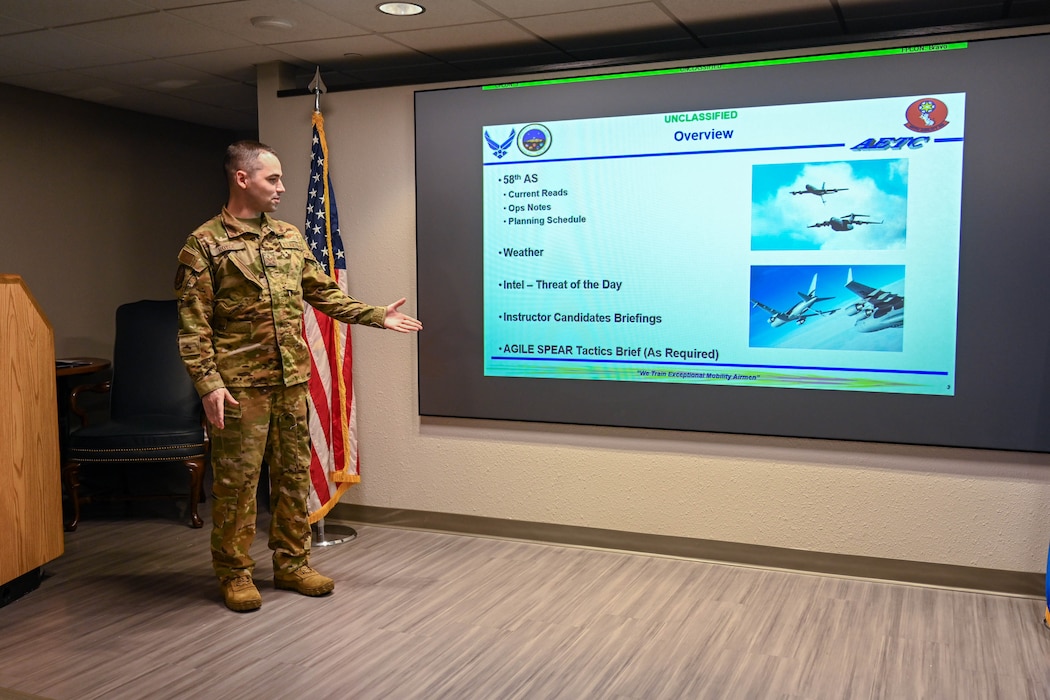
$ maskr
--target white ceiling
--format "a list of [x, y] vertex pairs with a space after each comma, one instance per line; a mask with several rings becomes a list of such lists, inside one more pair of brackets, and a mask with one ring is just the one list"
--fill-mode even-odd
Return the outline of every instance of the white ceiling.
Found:
[[[1044, 24], [1050, 22], [1050, 0], [424, 0], [425, 13], [413, 17], [392, 17], [377, 12], [378, 0], [0, 0], [0, 82], [211, 126], [250, 131], [256, 130], [255, 65], [279, 60], [294, 67], [298, 87], [305, 88], [318, 65], [329, 89], [507, 75], [533, 68], [620, 62], [627, 57], [700, 57], [755, 49], [843, 42], [888, 33], [923, 34], [944, 29]], [[277, 17], [292, 24], [288, 29], [260, 28], [250, 22], [255, 17]]]

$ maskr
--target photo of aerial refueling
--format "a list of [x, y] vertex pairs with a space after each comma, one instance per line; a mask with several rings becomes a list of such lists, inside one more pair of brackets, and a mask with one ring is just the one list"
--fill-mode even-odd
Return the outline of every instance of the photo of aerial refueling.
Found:
[[751, 308], [749, 322], [749, 347], [831, 350], [863, 350], [898, 352], [903, 350], [905, 307], [905, 269], [903, 265], [778, 265], [751, 267]]
[[751, 250], [771, 250], [902, 250], [906, 248], [908, 195], [908, 158], [776, 164], [756, 164], [752, 168]]

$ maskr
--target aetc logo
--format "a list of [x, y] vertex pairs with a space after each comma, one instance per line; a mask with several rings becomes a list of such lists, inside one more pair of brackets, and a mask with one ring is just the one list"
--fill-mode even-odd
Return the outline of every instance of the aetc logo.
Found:
[[543, 155], [550, 148], [552, 140], [551, 134], [548, 128], [541, 124], [530, 124], [520, 130], [517, 141], [518, 148], [525, 155], [531, 157], [537, 157]]
[[937, 131], [948, 125], [947, 117], [948, 109], [944, 102], [935, 98], [923, 98], [912, 103], [906, 110], [906, 120], [905, 127], [915, 132], [926, 133]]

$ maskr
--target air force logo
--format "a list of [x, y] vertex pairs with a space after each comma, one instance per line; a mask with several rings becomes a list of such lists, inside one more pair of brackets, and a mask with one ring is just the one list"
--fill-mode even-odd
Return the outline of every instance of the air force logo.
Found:
[[486, 130], [483, 134], [488, 147], [492, 150], [494, 156], [498, 159], [504, 158], [508, 150], [515, 141], [516, 132], [512, 128], [509, 136], [504, 142], [499, 143], [492, 139]]

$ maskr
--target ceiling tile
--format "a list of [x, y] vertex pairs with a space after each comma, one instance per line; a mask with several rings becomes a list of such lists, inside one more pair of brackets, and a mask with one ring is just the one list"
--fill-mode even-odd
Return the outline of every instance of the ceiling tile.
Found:
[[99, 79], [72, 71], [51, 71], [51, 72], [5, 78], [4, 83], [16, 85], [45, 92], [84, 99], [81, 95], [90, 94], [102, 97], [108, 96], [112, 97], [120, 93], [121, 87]]
[[[221, 4], [232, 0], [132, 0], [135, 2], [151, 9], [160, 10], [166, 10], [190, 7], [204, 5]], [[292, 2], [298, 2], [298, 0], [289, 0]]]
[[79, 25], [64, 30], [94, 41], [135, 53], [142, 57], [160, 58], [213, 51], [247, 45], [249, 42], [222, 31], [206, 27], [167, 13], [163, 12]]
[[222, 108], [253, 112], [257, 110], [258, 100], [257, 90], [254, 86], [228, 81], [221, 84], [206, 84], [188, 87], [171, 91], [171, 94], [186, 99]]
[[174, 81], [193, 81], [193, 84], [229, 84], [229, 80], [157, 58], [143, 61], [80, 69], [80, 74], [89, 75], [124, 85], [156, 89], [158, 84]]
[[10, 34], [35, 30], [44, 28], [43, 25], [36, 24], [23, 21], [6, 16], [0, 14], [0, 35]]
[[664, 5], [685, 24], [699, 33], [747, 32], [764, 28], [831, 23], [837, 23], [838, 19], [831, 2], [827, 0], [748, 0], [744, 2], [737, 0], [705, 0], [702, 4], [691, 0], [662, 0]]
[[220, 51], [172, 57], [165, 60], [205, 72], [241, 82], [254, 83], [256, 79], [256, 66], [267, 63], [282, 62], [306, 68], [310, 64], [275, 48], [260, 46], [247, 46]]
[[681, 26], [655, 5], [645, 3], [518, 19], [519, 24], [544, 39], [567, 51], [604, 46], [611, 46], [678, 39], [686, 39], [690, 36]]
[[392, 16], [379, 12], [376, 8], [380, 0], [353, 2], [345, 0], [300, 0], [303, 2], [342, 20], [375, 32], [394, 32], [497, 20], [502, 17], [472, 0], [416, 0], [426, 7], [426, 12], [412, 16]]
[[52, 72], [53, 68], [42, 65], [10, 56], [0, 54], [0, 79], [12, 76], [48, 72]]
[[159, 116], [224, 128], [235, 128], [251, 130], [257, 128], [257, 117], [253, 114], [241, 112], [237, 110], [221, 108], [182, 98], [128, 87], [128, 92], [107, 100], [106, 104], [113, 106]]
[[841, 26], [837, 23], [828, 23], [774, 28], [763, 28], [747, 32], [729, 32], [713, 34], [701, 34], [699, 38], [707, 46], [724, 54], [738, 53], [756, 50], [767, 50], [771, 47], [802, 47], [814, 42], [824, 45], [838, 41], [846, 41], [851, 38], [842, 32]]
[[132, 0], [93, 0], [77, 2], [66, 0], [0, 0], [0, 15], [45, 27], [56, 27], [151, 12], [150, 8]]
[[527, 3], [520, 0], [485, 0], [485, 4], [494, 10], [510, 18], [516, 18], [552, 14], [633, 4], [639, 4], [637, 0], [531, 0]]
[[[370, 33], [366, 30], [343, 21], [303, 3], [284, 0], [243, 0], [238, 2], [231, 2], [170, 10], [171, 14], [205, 26], [222, 27], [231, 34], [256, 44], [268, 44], [349, 36]], [[288, 29], [259, 28], [251, 24], [251, 17], [268, 17], [288, 20], [295, 25]]]
[[750, 0], [744, 3], [733, 0], [709, 0], [700, 6], [688, 0], [664, 0], [665, 5], [690, 28], [707, 47], [725, 52], [737, 49], [744, 51], [766, 46], [802, 45], [809, 41], [829, 42], [845, 36], [843, 26], [830, 0]]
[[[423, 65], [434, 62], [434, 58], [424, 55], [409, 47], [378, 35], [366, 35], [346, 38], [276, 44], [271, 47], [305, 61], [327, 68], [333, 68], [349, 63], [375, 63], [379, 61], [389, 65]], [[359, 56], [350, 56], [346, 54], [359, 54]]]
[[126, 51], [107, 43], [86, 39], [70, 33], [69, 29], [50, 29], [14, 35], [0, 36], [0, 55], [23, 57], [32, 57], [33, 61], [52, 68], [63, 69], [71, 69], [130, 61], [141, 60], [142, 56]]
[[539, 54], [548, 53], [552, 48], [528, 32], [508, 21], [499, 21], [411, 31], [387, 33], [387, 37], [424, 53], [445, 60], [454, 60], [480, 56], [519, 55], [524, 53]]

